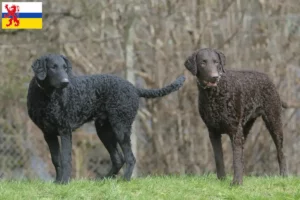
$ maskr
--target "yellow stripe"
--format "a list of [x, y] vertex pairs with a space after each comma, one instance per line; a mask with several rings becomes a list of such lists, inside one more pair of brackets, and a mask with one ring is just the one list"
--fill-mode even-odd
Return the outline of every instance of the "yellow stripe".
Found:
[[42, 29], [42, 18], [19, 18], [18, 20], [20, 21], [19, 26], [15, 26], [14, 24], [15, 24], [13, 21], [11, 26], [7, 27], [6, 24], [9, 24], [9, 18], [2, 18], [2, 29]]

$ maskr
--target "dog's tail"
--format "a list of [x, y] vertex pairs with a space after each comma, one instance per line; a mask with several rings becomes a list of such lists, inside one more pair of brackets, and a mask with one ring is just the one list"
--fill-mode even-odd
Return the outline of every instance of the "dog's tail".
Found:
[[147, 89], [137, 88], [138, 95], [141, 97], [148, 98], [152, 98], [161, 97], [169, 94], [173, 92], [178, 90], [183, 84], [185, 80], [185, 78], [183, 75], [179, 77], [172, 83], [171, 84], [159, 89]]

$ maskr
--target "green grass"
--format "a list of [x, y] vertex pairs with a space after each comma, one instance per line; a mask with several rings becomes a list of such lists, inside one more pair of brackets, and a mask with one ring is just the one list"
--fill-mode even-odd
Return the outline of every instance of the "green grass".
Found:
[[87, 180], [73, 180], [69, 185], [58, 185], [50, 182], [36, 181], [0, 181], [0, 200], [24, 199], [28, 200], [69, 199], [75, 200], [78, 199], [99, 199], [104, 200], [109, 199], [116, 200], [120, 199], [157, 200], [161, 199], [176, 200], [189, 200], [208, 199], [212, 200], [216, 199], [230, 199], [243, 200], [252, 199], [259, 200], [268, 199], [277, 200], [300, 199], [300, 178], [294, 177], [283, 178], [279, 177], [244, 177], [244, 182], [243, 186], [230, 187], [231, 177], [229, 177], [224, 181], [218, 181], [215, 175], [209, 175], [205, 176], [176, 176], [154, 177], [149, 177], [133, 179], [128, 183], [120, 179], [112, 180], [95, 181]]

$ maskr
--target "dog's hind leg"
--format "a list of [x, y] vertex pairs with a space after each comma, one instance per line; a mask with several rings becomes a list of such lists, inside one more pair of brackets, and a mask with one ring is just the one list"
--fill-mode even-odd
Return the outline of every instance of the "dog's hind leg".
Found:
[[[126, 168], [124, 174], [124, 179], [128, 181], [130, 180], [132, 175], [133, 171], [136, 161], [135, 156], [134, 156], [132, 151], [131, 146], [130, 134], [126, 133], [132, 131], [129, 129], [125, 130], [119, 130], [119, 133], [117, 133], [117, 139], [120, 146], [123, 152], [125, 158]], [[120, 135], [124, 135], [123, 137]], [[125, 132], [122, 132], [123, 131]]]
[[130, 138], [132, 125], [138, 110], [138, 97], [133, 95], [133, 96], [127, 94], [125, 98], [130, 98], [125, 100], [121, 99], [119, 100], [117, 105], [112, 103], [107, 110], [109, 111], [108, 115], [108, 119], [115, 135], [117, 142], [120, 146], [122, 150], [124, 157], [126, 165], [124, 172], [124, 179], [128, 181], [130, 180], [132, 175], [136, 160], [132, 151], [131, 146], [131, 142]]
[[280, 171], [280, 175], [283, 176], [287, 176], [286, 163], [285, 154], [284, 156], [283, 149], [283, 135], [281, 117], [281, 109], [280, 107], [277, 109], [273, 109], [275, 108], [268, 109], [264, 115], [262, 117], [265, 123], [268, 130], [271, 135], [276, 147], [277, 151], [277, 157], [279, 165]]
[[111, 126], [107, 120], [106, 122], [102, 124], [103, 121], [101, 119], [97, 119], [95, 122], [96, 131], [99, 138], [102, 142], [109, 153], [111, 158], [112, 166], [105, 178], [114, 178], [118, 173], [124, 164], [124, 160], [123, 155], [119, 151], [117, 147], [117, 140]]
[[[124, 155], [126, 166], [124, 174], [124, 179], [128, 181], [130, 180], [132, 175], [136, 160], [133, 154], [131, 147], [131, 142], [130, 138], [131, 132], [131, 125], [125, 125], [121, 122], [123, 121], [121, 119], [118, 123], [114, 123], [112, 126], [114, 132], [118, 143], [120, 146]], [[117, 120], [113, 121], [115, 122], [119, 121]]]

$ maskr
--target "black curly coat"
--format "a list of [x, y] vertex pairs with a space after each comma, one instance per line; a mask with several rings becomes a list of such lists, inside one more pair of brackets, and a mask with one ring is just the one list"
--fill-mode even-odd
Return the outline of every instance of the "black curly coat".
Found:
[[243, 176], [243, 153], [244, 145], [247, 136], [256, 119], [261, 115], [272, 137], [277, 149], [277, 154], [279, 165], [281, 175], [286, 176], [286, 163], [283, 151], [283, 137], [281, 117], [282, 103], [274, 85], [266, 74], [253, 71], [244, 71], [224, 70], [225, 62], [225, 57], [223, 53], [219, 51], [208, 48], [198, 50], [191, 55], [185, 62], [185, 66], [191, 73], [197, 77], [197, 82], [199, 94], [198, 102], [200, 115], [208, 129], [211, 142], [214, 152], [218, 178], [222, 179], [226, 176], [224, 168], [223, 153], [221, 141], [221, 134], [228, 134], [231, 140], [233, 152], [233, 160], [234, 176], [232, 184], [242, 184]]
[[[184, 76], [179, 77], [175, 82], [161, 89], [143, 89], [137, 88], [129, 82], [116, 76], [107, 74], [86, 76], [76, 76], [72, 75], [72, 67], [68, 59], [60, 55], [50, 54], [41, 57], [34, 62], [32, 67], [35, 74], [30, 83], [27, 99], [28, 112], [31, 119], [42, 131], [50, 150], [52, 161], [56, 170], [56, 182], [61, 183], [66, 183], [69, 181], [71, 172], [71, 156], [72, 138], [71, 133], [77, 128], [87, 122], [94, 121], [98, 136], [105, 146], [110, 155], [112, 163], [112, 168], [106, 177], [112, 177], [117, 174], [125, 162], [126, 164], [124, 176], [125, 180], [130, 180], [135, 163], [135, 158], [132, 152], [130, 138], [131, 126], [139, 109], [139, 97], [152, 98], [161, 97], [177, 90], [182, 86], [185, 80]], [[122, 154], [118, 151], [117, 144], [119, 144], [125, 157], [125, 161]], [[61, 154], [58, 139], [58, 135], [61, 139]]]

